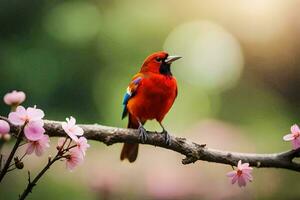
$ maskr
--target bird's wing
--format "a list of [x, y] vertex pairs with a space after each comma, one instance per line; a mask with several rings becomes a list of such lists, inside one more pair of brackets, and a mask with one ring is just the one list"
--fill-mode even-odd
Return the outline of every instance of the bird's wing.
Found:
[[124, 96], [123, 101], [123, 108], [122, 119], [126, 117], [128, 113], [127, 106], [127, 104], [130, 98], [131, 98], [135, 95], [136, 91], [140, 84], [143, 78], [143, 74], [139, 73], [140, 74], [135, 75], [127, 88], [127, 90]]

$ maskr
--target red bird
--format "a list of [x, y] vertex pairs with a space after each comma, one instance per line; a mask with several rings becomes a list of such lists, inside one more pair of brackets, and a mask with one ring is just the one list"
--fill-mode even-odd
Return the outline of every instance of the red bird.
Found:
[[[166, 143], [170, 145], [170, 136], [162, 124], [162, 121], [172, 106], [177, 95], [177, 85], [176, 80], [172, 75], [170, 68], [172, 62], [181, 58], [180, 56], [170, 56], [165, 52], [156, 52], [146, 58], [139, 73], [134, 76], [127, 89], [123, 102], [124, 107], [122, 117], [123, 120], [128, 114], [128, 128], [138, 129], [139, 131], [141, 141], [144, 142], [147, 140], [147, 131], [143, 126], [147, 120], [151, 120], [154, 119], [158, 121], [164, 132], [162, 132], [165, 136]], [[120, 156], [121, 160], [128, 159], [131, 163], [136, 160], [138, 152], [138, 144], [133, 144], [125, 143]]]

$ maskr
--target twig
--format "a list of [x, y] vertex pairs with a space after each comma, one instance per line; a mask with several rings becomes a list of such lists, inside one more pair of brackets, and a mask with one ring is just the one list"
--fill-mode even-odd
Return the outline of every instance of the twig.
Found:
[[2, 162], [3, 156], [4, 155], [0, 154], [0, 172], [1, 174], [2, 166]]
[[30, 175], [30, 171], [28, 171], [28, 183], [26, 188], [20, 196], [19, 194], [19, 200], [24, 200], [27, 196], [28, 194], [32, 192], [33, 187], [36, 186], [36, 185], [38, 181], [45, 173], [50, 167], [50, 166], [62, 157], [59, 154], [59, 150], [57, 154], [52, 161], [49, 157], [49, 159], [46, 166], [41, 170], [35, 178], [31, 181]]
[[28, 181], [29, 185], [31, 182], [31, 178], [30, 171], [28, 171]]
[[[35, 178], [31, 181], [30, 175], [30, 171], [28, 171], [28, 183], [26, 188], [20, 196], [19, 194], [19, 200], [23, 200], [27, 197], [29, 193], [31, 193], [33, 188], [37, 183], [39, 179], [43, 176], [53, 163], [54, 163], [62, 158], [63, 158], [67, 157], [63, 154], [65, 153], [69, 150], [77, 146], [77, 145], [70, 146], [71, 142], [71, 138], [70, 141], [70, 142], [66, 149], [63, 148], [69, 138], [65, 138], [65, 139], [62, 145], [58, 150], [56, 155], [52, 160], [51, 157], [48, 157], [48, 161], [46, 166], [41, 170]], [[21, 159], [27, 154], [25, 152], [25, 154]]]
[[19, 145], [19, 147], [22, 147], [23, 145], [27, 144], [27, 142], [23, 142], [25, 143]]
[[14, 168], [8, 169], [7, 172], [13, 171], [13, 170], [17, 169], [15, 166]]
[[65, 153], [71, 149], [77, 146], [78, 145], [71, 145], [73, 146], [68, 145], [68, 147], [61, 152], [64, 153]]

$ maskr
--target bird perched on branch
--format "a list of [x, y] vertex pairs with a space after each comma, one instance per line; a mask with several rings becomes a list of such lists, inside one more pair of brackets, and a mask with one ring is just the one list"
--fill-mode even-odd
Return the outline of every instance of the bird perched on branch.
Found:
[[[139, 73], [134, 76], [128, 87], [123, 100], [123, 105], [124, 107], [122, 115], [122, 119], [128, 115], [128, 128], [138, 129], [139, 131], [141, 141], [144, 142], [147, 140], [147, 131], [143, 126], [148, 120], [156, 119], [163, 129], [162, 133], [164, 134], [166, 143], [170, 145], [170, 136], [162, 124], [162, 121], [172, 106], [177, 95], [177, 85], [176, 80], [172, 75], [170, 67], [172, 62], [181, 58], [180, 56], [170, 56], [165, 52], [156, 52], [147, 57], [144, 62]], [[120, 156], [121, 160], [128, 159], [131, 163], [136, 160], [138, 152], [138, 144], [133, 144], [125, 143]]]

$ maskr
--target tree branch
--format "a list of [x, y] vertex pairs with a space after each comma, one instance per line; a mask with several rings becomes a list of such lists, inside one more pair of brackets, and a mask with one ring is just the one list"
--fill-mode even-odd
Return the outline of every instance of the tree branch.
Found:
[[1, 182], [8, 171], [9, 168], [12, 160], [18, 148], [20, 143], [21, 143], [22, 139], [24, 126], [23, 126], [18, 129], [20, 130], [15, 130], [17, 134], [17, 140], [14, 146], [13, 147], [12, 151], [10, 152], [9, 156], [4, 165], [3, 169], [1, 169], [0, 176], [0, 182]]
[[[144, 144], [161, 147], [167, 149], [177, 152], [185, 156], [185, 157], [182, 161], [183, 164], [188, 164], [193, 163], [199, 160], [236, 166], [238, 161], [248, 162], [251, 166], [259, 168], [280, 168], [292, 170], [300, 172], [300, 163], [293, 162], [293, 158], [300, 157], [300, 149], [277, 153], [269, 154], [264, 154], [244, 153], [225, 151], [215, 149], [207, 148], [205, 144], [198, 144], [183, 138], [170, 136], [171, 145], [166, 145], [163, 134], [155, 132], [149, 132], [147, 140]], [[78, 125], [83, 128], [85, 137], [90, 140], [100, 141], [107, 145], [111, 145], [117, 143], [142, 143], [137, 130], [104, 126], [96, 124], [91, 125], [83, 124], [85, 125]], [[46, 133], [51, 137], [59, 136], [63, 137], [65, 134], [61, 126], [62, 122], [45, 120], [45, 124], [44, 126]], [[12, 132], [14, 133], [19, 129], [11, 124]], [[7, 120], [5, 117], [0, 117], [1, 119]]]

